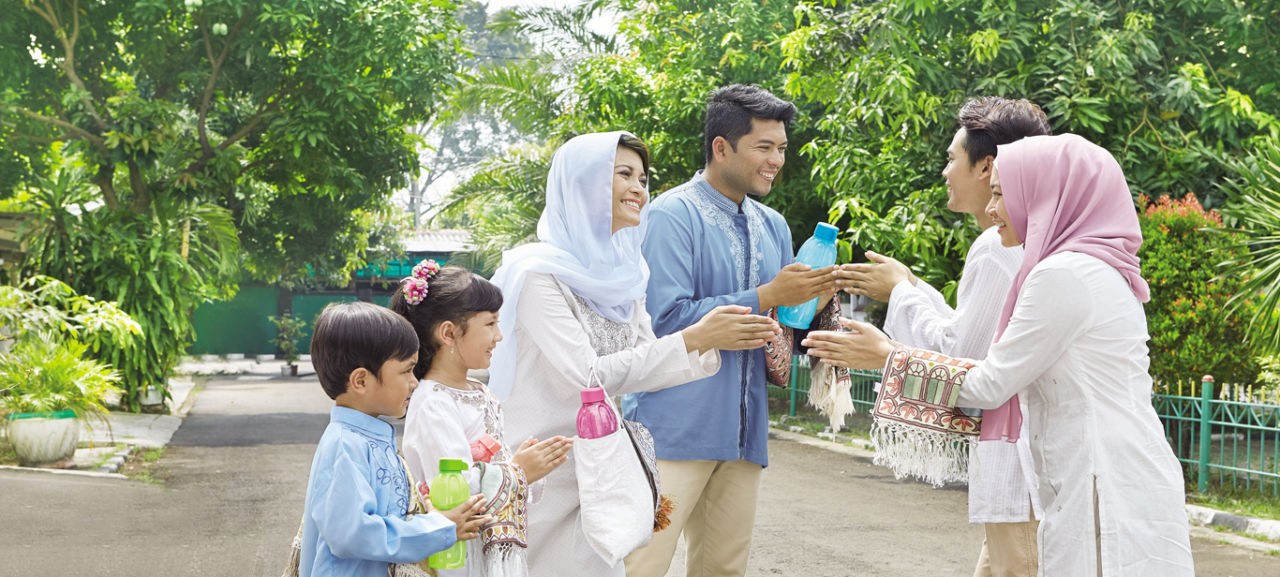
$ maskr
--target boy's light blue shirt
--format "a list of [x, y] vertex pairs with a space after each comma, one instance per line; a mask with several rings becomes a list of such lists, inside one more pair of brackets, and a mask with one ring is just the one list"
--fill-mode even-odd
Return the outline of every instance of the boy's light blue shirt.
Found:
[[333, 407], [331, 420], [320, 441], [313, 459], [304, 513], [300, 576], [345, 576], [386, 577], [388, 563], [412, 563], [449, 548], [457, 541], [455, 524], [436, 512], [404, 519], [410, 497], [410, 489], [395, 447], [394, 430], [390, 424], [359, 411], [343, 407]]
[[[782, 215], [748, 197], [740, 206], [713, 188], [699, 172], [693, 179], [659, 196], [650, 206], [642, 249], [651, 271], [646, 301], [655, 334], [660, 337], [689, 327], [718, 305], [744, 305], [761, 314], [756, 287], [772, 280], [781, 268], [793, 261], [791, 234]], [[660, 391], [627, 395], [622, 405], [626, 418], [642, 422], [653, 434], [658, 458], [672, 460], [746, 460], [767, 467], [768, 418], [765, 361], [762, 350], [721, 351], [722, 366], [717, 375]]]

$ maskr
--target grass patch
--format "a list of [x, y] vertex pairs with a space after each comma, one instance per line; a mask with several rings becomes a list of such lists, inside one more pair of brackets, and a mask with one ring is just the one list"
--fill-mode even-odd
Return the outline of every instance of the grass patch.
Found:
[[153, 484], [163, 484], [164, 480], [160, 474], [158, 463], [165, 453], [164, 447], [140, 451], [134, 451], [125, 462], [119, 472], [132, 479]]
[[143, 457], [144, 463], [153, 464], [163, 457], [165, 450], [164, 446], [159, 448], [153, 449], [144, 452]]
[[1211, 486], [1209, 494], [1202, 495], [1188, 493], [1188, 501], [1198, 505], [1243, 516], [1274, 520], [1280, 520], [1280, 499], [1256, 490], [1250, 491], [1238, 488], [1220, 487]]

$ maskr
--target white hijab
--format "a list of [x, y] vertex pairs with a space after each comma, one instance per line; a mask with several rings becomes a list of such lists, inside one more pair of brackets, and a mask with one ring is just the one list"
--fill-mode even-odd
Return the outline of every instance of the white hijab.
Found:
[[549, 273], [568, 285], [596, 311], [608, 319], [619, 322], [630, 322], [637, 302], [644, 296], [650, 271], [641, 253], [648, 209], [648, 191], [639, 224], [612, 233], [614, 161], [621, 136], [629, 133], [616, 131], [577, 136], [561, 146], [554, 156], [548, 173], [545, 206], [537, 227], [538, 242], [519, 246], [504, 252], [502, 262], [491, 280], [503, 290], [504, 303], [499, 313], [499, 326], [504, 337], [496, 349], [489, 372], [489, 388], [500, 401], [505, 401], [512, 391], [517, 350], [516, 320], [524, 280], [529, 273]]

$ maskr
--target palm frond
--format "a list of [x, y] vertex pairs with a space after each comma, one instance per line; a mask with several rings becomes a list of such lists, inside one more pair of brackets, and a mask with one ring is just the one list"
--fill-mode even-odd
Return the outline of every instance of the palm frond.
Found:
[[555, 121], [563, 112], [561, 99], [564, 92], [550, 62], [544, 59], [531, 59], [494, 64], [483, 67], [474, 73], [464, 85], [459, 88], [453, 101], [458, 113], [487, 113], [495, 116], [522, 132], [544, 138], [548, 136]]
[[1260, 354], [1280, 354], [1280, 233], [1280, 164], [1280, 140], [1262, 140], [1250, 156], [1231, 163], [1237, 177], [1222, 186], [1228, 194], [1228, 204], [1221, 211], [1229, 224], [1240, 227], [1249, 239], [1249, 253], [1243, 257], [1222, 263], [1223, 273], [1248, 278], [1231, 301], [1232, 311], [1238, 311], [1246, 302], [1253, 301], [1257, 304], [1256, 312], [1249, 321], [1249, 337]]
[[565, 57], [577, 52], [601, 54], [614, 52], [617, 48], [617, 42], [614, 36], [593, 31], [590, 26], [592, 20], [608, 11], [613, 3], [609, 0], [588, 0], [574, 6], [560, 8], [546, 7], [517, 7], [501, 11], [495, 16], [489, 27], [497, 31], [530, 35], [543, 35], [549, 37], [551, 41], [560, 44]]
[[470, 265], [486, 274], [495, 270], [501, 260], [502, 252], [512, 247], [535, 239], [537, 223], [545, 203], [545, 183], [547, 170], [554, 147], [547, 145], [516, 149], [503, 156], [486, 161], [472, 177], [456, 186], [444, 200], [442, 208], [431, 221], [434, 226], [464, 226], [472, 230], [472, 241], [475, 247]]

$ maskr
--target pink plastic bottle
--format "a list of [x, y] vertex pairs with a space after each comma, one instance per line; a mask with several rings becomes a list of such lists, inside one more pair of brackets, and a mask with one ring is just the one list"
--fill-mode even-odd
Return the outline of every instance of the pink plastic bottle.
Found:
[[606, 436], [617, 430], [618, 426], [617, 419], [612, 408], [605, 403], [605, 391], [597, 386], [580, 391], [582, 405], [577, 415], [576, 425], [579, 437], [586, 439], [592, 439]]

